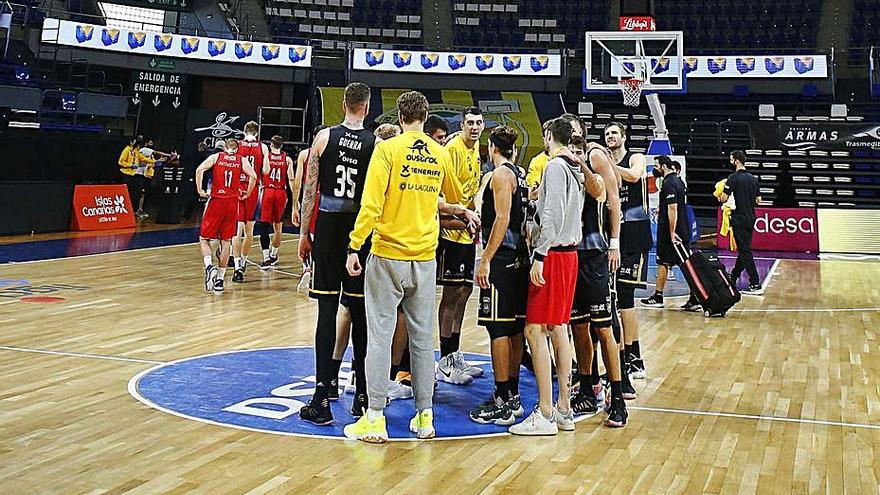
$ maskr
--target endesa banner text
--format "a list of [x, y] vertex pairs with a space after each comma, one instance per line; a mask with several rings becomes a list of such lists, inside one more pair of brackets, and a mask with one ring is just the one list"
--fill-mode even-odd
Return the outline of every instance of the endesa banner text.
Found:
[[449, 74], [511, 76], [560, 76], [562, 72], [562, 61], [560, 55], [548, 54], [500, 54], [436, 52], [354, 49], [352, 65], [353, 70], [399, 72], [429, 74]]

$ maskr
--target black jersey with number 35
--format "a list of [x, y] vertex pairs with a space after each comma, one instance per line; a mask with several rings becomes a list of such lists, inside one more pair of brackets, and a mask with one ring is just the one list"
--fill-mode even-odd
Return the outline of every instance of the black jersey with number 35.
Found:
[[358, 212], [368, 165], [375, 145], [375, 136], [368, 129], [352, 130], [342, 125], [329, 128], [329, 140], [319, 160], [319, 173], [320, 193], [319, 210], [327, 212]]

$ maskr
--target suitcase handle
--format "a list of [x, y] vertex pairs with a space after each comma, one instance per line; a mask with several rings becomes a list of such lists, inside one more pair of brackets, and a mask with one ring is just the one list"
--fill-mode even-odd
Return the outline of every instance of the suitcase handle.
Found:
[[683, 264], [685, 262], [691, 257], [691, 252], [689, 248], [683, 243], [673, 243], [673, 246], [677, 255]]

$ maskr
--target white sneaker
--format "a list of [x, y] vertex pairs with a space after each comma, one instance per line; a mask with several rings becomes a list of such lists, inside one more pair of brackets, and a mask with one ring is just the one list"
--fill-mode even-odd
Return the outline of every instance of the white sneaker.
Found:
[[310, 286], [311, 278], [311, 268], [306, 268], [303, 273], [299, 282], [297, 286], [297, 291], [301, 293], [307, 292]]
[[465, 360], [461, 351], [457, 351], [453, 353], [455, 366], [464, 373], [474, 378], [481, 377], [484, 373], [483, 369], [472, 365]]
[[575, 426], [573, 410], [570, 407], [568, 412], [564, 414], [554, 405], [554, 418], [556, 423], [559, 430], [566, 431], [575, 431]]
[[559, 429], [554, 418], [549, 419], [544, 417], [538, 406], [532, 412], [526, 419], [519, 423], [511, 426], [508, 431], [512, 434], [516, 435], [531, 436], [552, 436], [557, 434]]
[[408, 399], [413, 398], [413, 393], [412, 388], [394, 380], [389, 380], [388, 392], [388, 396], [389, 400]]
[[463, 370], [456, 367], [455, 358], [455, 353], [442, 357], [438, 363], [435, 374], [436, 379], [449, 383], [459, 385], [466, 385], [472, 383], [473, 377], [465, 373]]

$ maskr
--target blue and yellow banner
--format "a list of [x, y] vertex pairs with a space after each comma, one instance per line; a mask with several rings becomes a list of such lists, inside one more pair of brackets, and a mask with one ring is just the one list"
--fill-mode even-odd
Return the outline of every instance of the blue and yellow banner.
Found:
[[[684, 72], [687, 78], [828, 78], [828, 62], [826, 55], [733, 55], [689, 56], [682, 57], [682, 68], [679, 67], [677, 58], [667, 57], [651, 57], [652, 75], [662, 76]], [[625, 75], [625, 71], [617, 61], [611, 65], [611, 74], [615, 77]], [[633, 72], [633, 63], [623, 62], [623, 66]]]
[[453, 74], [476, 75], [512, 76], [562, 76], [562, 55], [552, 54], [472, 53], [366, 49], [355, 48], [352, 57], [352, 70], [417, 73], [422, 74]]
[[44, 20], [41, 42], [84, 48], [106, 50], [131, 54], [152, 55], [198, 60], [254, 64], [283, 67], [311, 67], [311, 50], [309, 46], [227, 40], [144, 31], [136, 31], [48, 18]]

